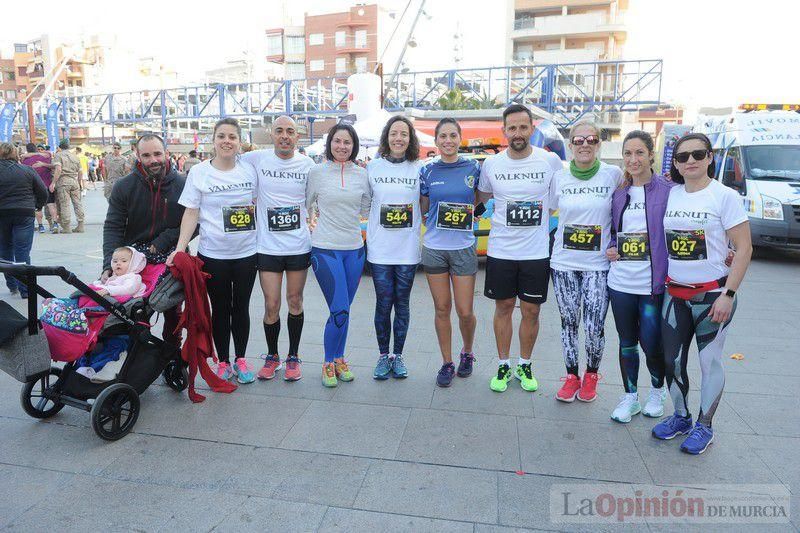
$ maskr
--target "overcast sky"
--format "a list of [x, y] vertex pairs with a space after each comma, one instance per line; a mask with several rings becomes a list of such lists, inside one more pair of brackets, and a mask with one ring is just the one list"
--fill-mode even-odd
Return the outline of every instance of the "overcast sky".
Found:
[[[745, 102], [800, 103], [800, 65], [794, 56], [797, 22], [800, 18], [799, 0], [669, 0], [631, 0], [626, 20], [629, 31], [625, 59], [664, 58], [663, 101], [685, 104], [690, 110], [699, 106], [727, 106]], [[305, 10], [313, 14], [345, 9], [356, 2], [340, 0], [272, 0], [255, 3], [194, 1], [190, 3], [159, 0], [134, 0], [130, 2], [110, 2], [106, 0], [86, 0], [70, 4], [48, 0], [39, 0], [29, 16], [17, 1], [3, 8], [12, 12], [14, 23], [5, 18], [0, 39], [3, 57], [9, 57], [13, 41], [26, 41], [46, 32], [113, 32], [143, 56], [154, 55], [194, 76], [233, 59], [241, 59], [246, 50], [262, 54], [265, 29], [284, 25], [284, 12], [300, 23]], [[431, 19], [423, 17], [414, 36], [421, 46], [410, 50], [405, 60], [411, 71], [453, 67], [453, 38], [457, 25], [463, 36], [463, 67], [501, 66], [505, 61], [505, 0], [427, 0], [425, 9]], [[402, 11], [407, 0], [379, 1], [380, 6]], [[412, 0], [412, 12], [421, 0]]]

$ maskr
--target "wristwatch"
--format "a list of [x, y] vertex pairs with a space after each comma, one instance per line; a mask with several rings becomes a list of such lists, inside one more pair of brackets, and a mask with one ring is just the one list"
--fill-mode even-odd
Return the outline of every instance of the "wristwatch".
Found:
[[736, 292], [736, 291], [731, 289], [725, 288], [723, 293], [724, 295], [732, 298], [735, 296]]

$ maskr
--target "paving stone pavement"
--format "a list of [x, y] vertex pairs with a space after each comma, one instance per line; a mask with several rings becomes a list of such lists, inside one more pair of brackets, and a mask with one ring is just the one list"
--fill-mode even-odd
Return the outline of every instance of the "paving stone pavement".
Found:
[[[158, 381], [143, 394], [141, 416], [130, 436], [110, 444], [94, 436], [87, 413], [67, 407], [48, 422], [27, 418], [18, 403], [20, 384], [0, 374], [0, 528], [16, 531], [363, 531], [508, 532], [532, 529], [564, 531], [684, 530], [725, 531], [797, 531], [800, 518], [800, 411], [797, 407], [800, 300], [800, 253], [759, 253], [740, 292], [739, 306], [725, 352], [744, 354], [743, 361], [725, 359], [727, 386], [715, 420], [715, 442], [706, 454], [694, 458], [678, 452], [678, 442], [657, 442], [648, 435], [654, 421], [639, 416], [626, 426], [608, 419], [622, 391], [617, 360], [617, 338], [610, 312], [606, 329], [607, 344], [597, 402], [565, 404], [553, 400], [564, 370], [560, 351], [559, 316], [554, 298], [543, 306], [534, 367], [541, 389], [527, 394], [515, 384], [504, 394], [492, 393], [487, 386], [496, 364], [492, 326], [493, 304], [482, 296], [484, 270], [479, 271], [475, 303], [478, 320], [475, 374], [441, 390], [433, 384], [440, 362], [433, 324], [433, 310], [424, 275], [418, 273], [412, 295], [412, 317], [406, 350], [410, 378], [377, 382], [370, 378], [377, 351], [372, 323], [374, 292], [370, 278], [364, 276], [353, 307], [348, 348], [356, 379], [333, 390], [322, 388], [319, 378], [326, 307], [314, 277], [310, 275], [305, 294], [305, 328], [301, 347], [305, 378], [296, 384], [277, 379], [243, 386], [231, 395], [208, 393], [205, 403], [193, 404]], [[757, 491], [752, 485], [773, 485], [790, 490], [792, 522], [767, 525], [667, 523], [565, 523], [552, 519], [549, 494], [552, 485], [592, 486], [610, 482], [620, 495], [632, 494], [636, 485], [695, 487], [714, 483], [733, 493]], [[87, 233], [61, 236], [36, 235], [32, 259], [39, 265], [64, 265], [88, 282], [98, 275], [105, 203], [99, 191], [87, 196]], [[251, 301], [250, 363], [257, 366], [264, 342], [260, 319], [265, 307], [258, 286]], [[697, 407], [699, 368], [693, 356], [690, 368], [692, 406]], [[69, 290], [59, 280], [45, 279], [42, 285], [59, 295]], [[24, 303], [2, 288], [0, 297], [24, 312]], [[281, 335], [282, 353], [288, 346], [286, 330]], [[643, 364], [639, 382], [648, 382]]]

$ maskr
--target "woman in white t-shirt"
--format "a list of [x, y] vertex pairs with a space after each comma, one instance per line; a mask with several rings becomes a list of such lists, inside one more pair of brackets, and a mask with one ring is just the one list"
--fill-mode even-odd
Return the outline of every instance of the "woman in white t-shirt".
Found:
[[[666, 378], [676, 413], [655, 426], [652, 431], [654, 437], [666, 440], [688, 433], [680, 449], [689, 454], [702, 454], [713, 440], [712, 419], [722, 394], [724, 383], [722, 352], [724, 343], [736, 305], [735, 295], [749, 266], [752, 250], [749, 223], [740, 194], [713, 179], [714, 162], [711, 143], [704, 134], [694, 133], [682, 137], [675, 146], [670, 174], [673, 181], [679, 184], [670, 193], [664, 220], [668, 260], [667, 289], [662, 311], [662, 333], [664, 346]], [[697, 421], [693, 428], [687, 400], [689, 385], [687, 369], [688, 355], [692, 337], [696, 340], [701, 367], [700, 408]], [[730, 268], [725, 264], [730, 241], [736, 252]]]
[[[384, 380], [391, 376], [404, 379], [408, 374], [402, 355], [410, 318], [410, 296], [420, 255], [419, 241], [421, 216], [419, 208], [419, 143], [411, 121], [403, 116], [394, 116], [386, 124], [381, 134], [378, 152], [381, 157], [371, 161], [367, 167], [372, 200], [367, 230], [367, 259], [370, 263], [376, 296], [374, 321], [379, 350], [379, 356], [373, 375], [376, 380]], [[392, 332], [394, 340], [393, 350], [389, 349]], [[392, 323], [392, 309], [395, 317]]]
[[[235, 374], [239, 383], [251, 383], [256, 379], [245, 357], [250, 325], [249, 303], [256, 276], [256, 217], [254, 200], [256, 177], [252, 167], [240, 164], [238, 157], [241, 140], [241, 130], [237, 119], [225, 118], [215, 124], [213, 136], [215, 154], [213, 158], [193, 166], [188, 175], [179, 203], [185, 207], [176, 250], [185, 250], [196, 229], [200, 224], [198, 256], [203, 262], [203, 270], [211, 275], [206, 282], [211, 307], [213, 338], [219, 360], [216, 373], [225, 380], [230, 379]], [[234, 344], [235, 362], [231, 368], [229, 351], [231, 336]], [[166, 263], [171, 264], [175, 251]]]
[[[588, 403], [595, 399], [598, 370], [604, 350], [604, 327], [608, 306], [607, 275], [610, 263], [604, 253], [610, 242], [612, 194], [623, 182], [620, 168], [603, 163], [597, 158], [601, 145], [600, 128], [592, 122], [581, 121], [571, 128], [569, 146], [573, 156], [569, 169], [560, 170], [555, 175], [555, 207], [560, 211], [550, 263], [554, 290], [560, 311], [562, 326], [561, 333], [563, 354], [567, 371], [563, 385], [556, 395], [557, 401], [572, 402], [576, 398]], [[583, 381], [579, 374], [578, 332], [581, 310], [583, 317], [587, 362]]]

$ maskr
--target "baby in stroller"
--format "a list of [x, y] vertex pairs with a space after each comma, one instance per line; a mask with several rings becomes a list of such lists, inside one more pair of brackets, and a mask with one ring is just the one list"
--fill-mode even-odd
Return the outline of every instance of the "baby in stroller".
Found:
[[147, 264], [144, 254], [129, 246], [116, 248], [112, 256], [111, 265], [112, 274], [105, 282], [98, 280], [89, 286], [102, 296], [109, 295], [119, 300], [123, 297], [139, 298], [147, 291], [140, 274]]

